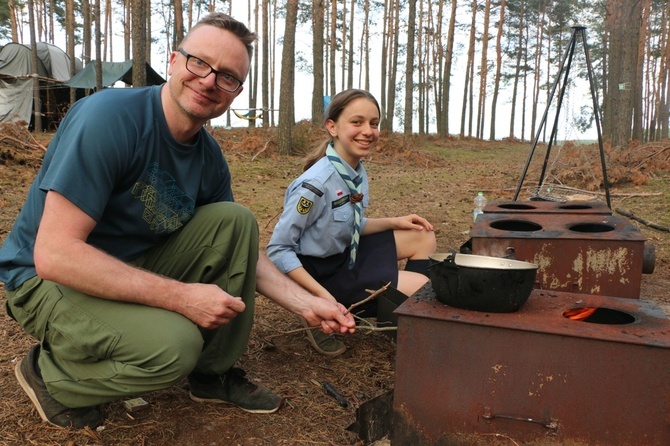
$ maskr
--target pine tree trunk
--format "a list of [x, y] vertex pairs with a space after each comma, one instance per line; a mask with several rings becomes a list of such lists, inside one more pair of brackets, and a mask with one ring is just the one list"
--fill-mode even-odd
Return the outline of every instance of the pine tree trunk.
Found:
[[95, 25], [94, 32], [96, 58], [95, 59], [96, 83], [96, 87], [99, 92], [103, 87], [102, 64], [101, 52], [102, 48], [101, 16], [100, 0], [94, 0], [94, 21]]
[[[54, 29], [54, 18], [55, 0], [49, 0], [48, 22], [49, 24], [49, 41], [53, 43], [55, 38]], [[12, 28], [12, 37], [14, 37], [14, 28], [16, 17], [10, 17], [10, 21]], [[9, 0], [10, 10], [11, 12], [11, 5], [14, 0]], [[18, 40], [13, 40], [16, 41]]]
[[390, 76], [388, 103], [386, 121], [386, 128], [389, 132], [393, 132], [394, 127], [396, 88], [398, 68], [399, 39], [400, 19], [400, 0], [395, 0], [395, 11], [393, 30], [394, 28], [393, 38], [390, 68], [389, 72]]
[[[258, 55], [255, 51], [250, 70], [248, 83], [249, 87], [248, 91], [249, 105], [250, 110], [254, 110], [256, 116], [260, 116], [262, 114], [261, 122], [266, 120], [265, 114], [261, 111], [257, 110], [258, 88]], [[248, 14], [249, 20], [251, 23], [252, 12], [251, 10], [253, 1], [254, 8], [253, 21], [254, 21], [253, 28], [254, 30], [258, 30], [258, 11], [259, 7], [258, 0], [248, 0]], [[248, 127], [252, 128], [256, 127], [257, 121], [259, 118], [248, 120]]]
[[131, 47], [132, 30], [131, 23], [131, 12], [132, 6], [131, 4], [132, 0], [123, 0], [124, 4], [124, 18], [125, 16], [124, 25], [124, 52], [125, 60], [129, 60], [132, 58]]
[[607, 106], [604, 121], [609, 121], [609, 131], [603, 135], [604, 140], [611, 142], [612, 146], [626, 146], [631, 138], [631, 125], [636, 94], [643, 94], [636, 92], [637, 82], [637, 71], [638, 42], [641, 18], [641, 4], [636, 0], [608, 0], [608, 9], [611, 14], [607, 22], [608, 30], [610, 34], [610, 49], [608, 73], [608, 94], [605, 99]]
[[173, 2], [174, 9], [173, 13], [174, 15], [173, 24], [174, 22], [173, 40], [170, 46], [172, 51], [176, 51], [178, 47], [183, 39], [184, 35], [183, 6], [182, 0]]
[[[74, 76], [76, 70], [75, 59], [75, 27], [74, 0], [66, 0], [66, 52], [70, 60], [70, 76]], [[76, 92], [74, 88], [70, 88], [70, 105], [74, 104], [76, 97]]]
[[369, 43], [370, 39], [369, 23], [370, 7], [370, 0], [365, 0], [365, 13], [363, 34], [364, 48], [364, 60], [365, 64], [364, 81], [364, 88], [369, 91], [370, 89], [370, 47]]
[[145, 0], [132, 0], [132, 43], [133, 65], [132, 79], [133, 87], [137, 87], [146, 86], [146, 50], [145, 46], [146, 40], [146, 11]]
[[472, 85], [474, 81], [472, 77], [474, 69], [474, 54], [476, 29], [475, 25], [476, 21], [477, 5], [477, 0], [473, 0], [472, 7], [472, 13], [468, 54], [466, 66], [465, 81], [461, 120], [461, 126], [460, 135], [462, 139], [465, 135], [466, 116], [467, 114], [468, 106], [470, 107], [468, 136], [472, 136]]
[[[262, 35], [261, 39], [262, 49], [262, 61], [261, 66], [262, 72], [261, 89], [262, 105], [265, 110], [268, 110], [270, 117], [274, 117], [274, 111], [271, 111], [269, 96], [269, 53], [270, 49], [269, 40], [269, 31], [268, 27], [269, 23], [269, 0], [262, 0]], [[263, 119], [263, 128], [269, 128], [270, 120], [266, 115], [266, 119]]]
[[404, 135], [411, 135], [413, 123], [413, 107], [414, 85], [413, 77], [414, 69], [415, 27], [416, 29], [416, 0], [409, 0], [408, 28], [407, 29], [407, 52], [405, 68], [405, 74], [406, 82], [405, 89], [404, 112]]
[[481, 65], [480, 70], [480, 82], [478, 106], [477, 121], [477, 138], [483, 139], [485, 115], [486, 113], [487, 78], [488, 72], [488, 61], [487, 57], [489, 34], [489, 30], [490, 8], [491, 4], [490, 0], [486, 0], [485, 6], [483, 31], [482, 40]]
[[[513, 82], [510, 116], [509, 138], [514, 138], [515, 132], [515, 121], [518, 92], [519, 77], [521, 72], [521, 64], [524, 46], [523, 44], [524, 40], [524, 32], [525, 24], [524, 20], [525, 12], [525, 1], [521, 0], [519, 16], [518, 39], [515, 66], [515, 72]], [[524, 70], [524, 77], [525, 79], [527, 70]], [[523, 138], [523, 128], [520, 136]]]
[[341, 55], [340, 62], [341, 60], [340, 73], [340, 90], [344, 90], [346, 88], [346, 79], [347, 55], [347, 45], [348, 35], [347, 12], [347, 4], [346, 0], [342, 2], [343, 7], [342, 10], [342, 22], [341, 43]]
[[656, 124], [657, 134], [655, 140], [668, 138], [669, 134], [669, 113], [668, 100], [670, 93], [670, 82], [668, 82], [668, 71], [670, 71], [670, 26], [667, 25], [670, 20], [670, 3], [668, 3], [667, 8], [664, 15], [661, 40], [664, 44], [661, 56], [661, 68], [659, 78], [658, 93], [657, 91], [658, 98], [656, 110]]
[[416, 29], [416, 40], [418, 43], [417, 53], [418, 77], [418, 104], [417, 108], [419, 128], [419, 134], [425, 134], [428, 128], [430, 115], [428, 104], [429, 100], [428, 95], [428, 80], [431, 76], [429, 70], [432, 65], [428, 60], [431, 52], [432, 44], [430, 37], [427, 32], [430, 27], [432, 30], [432, 24], [425, 14], [424, 7], [424, 3], [420, 1], [418, 14], [419, 20]]
[[[145, 21], [145, 31], [144, 29], [145, 43], [144, 47], [145, 53], [145, 64], [151, 65], [151, 43], [152, 27], [151, 0], [144, 0], [145, 9], [145, 13], [144, 17]], [[146, 73], [144, 74], [145, 80], [145, 86], [146, 84]]]
[[41, 133], [43, 128], [42, 123], [42, 119], [40, 93], [40, 88], [38, 74], [38, 63], [37, 46], [35, 28], [35, 17], [33, 0], [28, 0], [29, 19], [30, 44], [32, 56], [33, 91], [33, 109], [34, 131]]
[[[525, 67], [523, 75], [523, 89], [521, 113], [521, 128], [520, 139], [525, 140], [527, 118], [526, 118], [528, 91], [528, 62], [529, 40], [529, 28], [527, 24], [524, 29], [525, 29], [525, 34], [527, 37], [525, 40], [525, 48], [523, 56], [523, 66]], [[528, 139], [532, 139], [532, 136]]]
[[502, 0], [500, 6], [500, 16], [496, 39], [496, 70], [494, 82], [494, 90], [491, 109], [491, 113], [490, 140], [495, 140], [495, 132], [496, 110], [497, 102], [499, 91], [501, 74], [502, 64], [502, 56], [501, 39], [503, 32], [503, 28], [505, 16], [505, 10], [506, 4], [505, 0]]
[[540, 63], [542, 58], [544, 35], [544, 21], [546, 14], [543, 3], [540, 3], [538, 7], [538, 16], [541, 17], [538, 24], [536, 44], [535, 44], [533, 88], [532, 94], [533, 98], [532, 102], [531, 121], [531, 139], [535, 139], [538, 128], [537, 116], [538, 112], [538, 105], [540, 90]]
[[298, 0], [288, 0], [287, 7], [282, 55], [280, 87], [280, 108], [278, 135], [278, 152], [283, 155], [290, 155], [292, 152], [292, 128], [294, 125], [294, 89], [295, 43], [297, 22]]
[[[381, 93], [380, 104], [383, 114], [387, 108], [386, 99], [387, 83], [387, 78], [386, 74], [387, 70], [390, 51], [390, 18], [392, 13], [391, 4], [392, 0], [384, 0], [383, 24], [382, 39], [381, 62], [382, 71], [380, 84], [381, 86]], [[385, 129], [385, 119], [382, 119], [381, 128]]]
[[81, 5], [83, 21], [83, 29], [82, 27], [83, 36], [82, 40], [83, 48], [82, 61], [85, 66], [89, 64], [91, 60], [91, 55], [92, 51], [91, 46], [92, 39], [91, 37], [92, 23], [91, 16], [92, 18], [91, 7], [89, 0], [82, 0]]
[[337, 37], [337, 0], [331, 0], [330, 28], [329, 51], [329, 72], [330, 82], [329, 95], [333, 96], [337, 93], [336, 78], [336, 59]]
[[437, 134], [442, 137], [446, 136], [444, 132], [445, 114], [443, 107], [444, 83], [442, 68], [445, 57], [445, 52], [443, 47], [442, 30], [442, 25], [444, 13], [443, 2], [438, 2], [438, 10], [434, 20], [435, 26], [432, 21], [433, 14], [432, 7], [433, 3], [429, 2], [428, 5], [429, 26], [434, 27], [436, 32], [432, 37], [431, 54], [433, 77], [433, 89], [435, 108], [435, 117]]
[[17, 13], [16, 9], [15, 0], [8, 0], [9, 12], [10, 17], [11, 37], [13, 42], [19, 42], [18, 30]]
[[349, 46], [347, 62], [347, 69], [348, 73], [347, 80], [347, 88], [353, 88], [354, 58], [354, 24], [355, 4], [355, 0], [351, 0], [350, 9], [350, 19], [348, 31], [348, 46]]
[[447, 41], [443, 76], [442, 76], [444, 85], [443, 92], [443, 100], [442, 109], [444, 112], [444, 135], [440, 135], [444, 137], [449, 136], [449, 105], [450, 101], [451, 73], [453, 57], [453, 52], [455, 29], [457, 5], [457, 0], [452, 0], [449, 27]]
[[394, 122], [395, 100], [396, 88], [398, 51], [399, 39], [399, 16], [400, 4], [399, 0], [390, 0], [388, 4], [389, 10], [387, 17], [388, 23], [386, 34], [388, 39], [387, 50], [387, 63], [385, 66], [386, 73], [381, 74], [387, 77], [386, 92], [382, 92], [386, 97], [386, 107], [382, 110], [385, 114], [381, 124], [381, 128], [389, 132], [393, 132]]
[[[111, 0], [105, 0], [105, 25], [103, 34], [106, 36], [113, 36], [112, 21], [112, 11]], [[103, 60], [107, 62], [108, 58], [107, 56], [109, 53], [110, 57], [113, 53], [112, 38], [105, 38], [104, 41]]]
[[643, 93], [644, 89], [643, 85], [644, 75], [643, 71], [644, 67], [644, 58], [646, 38], [650, 24], [649, 19], [650, 0], [643, 0], [641, 25], [639, 33], [637, 63], [636, 69], [637, 75], [637, 80], [635, 90], [637, 93], [634, 100], [634, 110], [632, 139], [636, 141], [642, 142], [644, 137], [643, 132]]
[[313, 59], [313, 77], [312, 108], [312, 124], [315, 128], [323, 123], [325, 114], [324, 105], [324, 7], [323, 0], [313, 0], [312, 7], [312, 19], [313, 37], [312, 53]]

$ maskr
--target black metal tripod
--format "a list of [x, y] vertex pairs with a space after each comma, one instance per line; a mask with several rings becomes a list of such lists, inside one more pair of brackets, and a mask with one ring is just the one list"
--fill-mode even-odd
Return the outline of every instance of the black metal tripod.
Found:
[[609, 185], [606, 168], [599, 112], [598, 104], [589, 55], [585, 31], [587, 27], [581, 26], [574, 26], [572, 35], [561, 64], [560, 70], [555, 81], [543, 116], [535, 137], [527, 162], [525, 166], [514, 197], [514, 201], [517, 200], [541, 134], [546, 125], [548, 112], [560, 79], [562, 74], [565, 76], [560, 90], [553, 127], [550, 137], [538, 185], [541, 187], [543, 183], [552, 146], [555, 142], [560, 111], [566, 87], [575, 47], [577, 35], [581, 35], [586, 61], [588, 76], [593, 104], [595, 120], [603, 175], [603, 181], [605, 189], [607, 206], [611, 209]]

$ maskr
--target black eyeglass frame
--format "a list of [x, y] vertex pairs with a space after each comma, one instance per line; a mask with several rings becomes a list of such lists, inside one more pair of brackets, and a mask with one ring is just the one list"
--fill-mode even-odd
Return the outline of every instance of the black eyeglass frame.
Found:
[[[200, 58], [196, 56], [192, 55], [188, 53], [182, 48], [178, 48], [178, 52], [186, 57], [186, 61], [185, 65], [187, 70], [191, 73], [201, 78], [205, 78], [212, 73], [216, 74], [215, 75], [215, 83], [217, 87], [225, 91], [233, 93], [239, 90], [242, 86], [244, 82], [231, 74], [227, 72], [214, 69], [212, 66]], [[207, 74], [203, 75], [194, 72], [189, 68], [188, 63], [191, 58], [196, 59], [211, 69]], [[217, 79], [219, 74], [229, 76], [238, 82], [240, 84], [233, 90], [220, 86]]]

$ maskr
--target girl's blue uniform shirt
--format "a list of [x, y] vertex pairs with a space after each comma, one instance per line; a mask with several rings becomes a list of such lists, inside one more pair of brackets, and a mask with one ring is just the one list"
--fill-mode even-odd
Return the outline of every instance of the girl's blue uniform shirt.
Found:
[[[344, 252], [350, 246], [353, 230], [354, 212], [348, 187], [327, 158], [323, 157], [289, 185], [285, 195], [284, 210], [275, 228], [267, 248], [267, 254], [270, 259], [282, 272], [287, 273], [302, 266], [297, 254], [323, 258]], [[356, 170], [346, 165], [351, 178], [362, 177], [362, 194], [363, 192], [361, 232], [367, 220], [364, 215], [369, 203], [369, 188], [366, 170], [361, 162]]]

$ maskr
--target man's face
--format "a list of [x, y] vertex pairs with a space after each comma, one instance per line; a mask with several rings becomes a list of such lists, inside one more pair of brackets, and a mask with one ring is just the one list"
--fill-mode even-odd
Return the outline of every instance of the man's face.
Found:
[[[170, 57], [168, 73], [170, 77], [168, 84], [170, 95], [176, 107], [176, 111], [196, 121], [205, 121], [222, 115], [229, 107], [233, 101], [243, 90], [242, 86], [235, 92], [225, 91], [216, 85], [215, 74], [211, 73], [203, 79], [188, 71], [186, 67], [187, 57], [179, 52], [173, 52]], [[187, 53], [207, 63], [215, 70], [228, 73], [240, 80], [245, 80], [249, 69], [249, 57], [245, 46], [232, 32], [212, 26], [206, 25], [191, 31], [187, 37], [182, 43], [181, 48]]]

